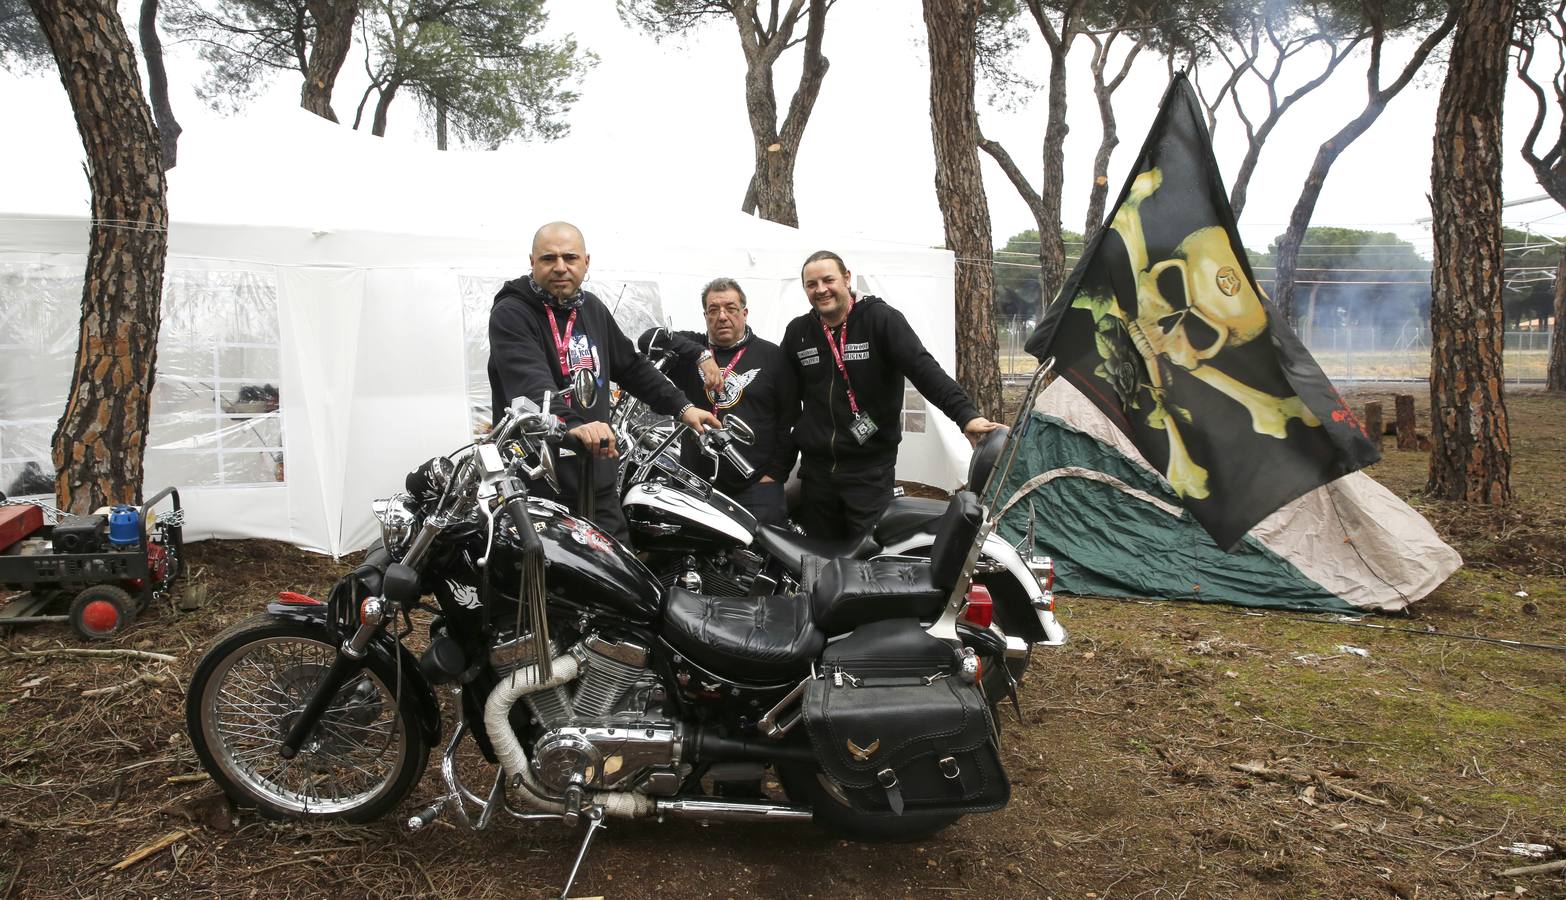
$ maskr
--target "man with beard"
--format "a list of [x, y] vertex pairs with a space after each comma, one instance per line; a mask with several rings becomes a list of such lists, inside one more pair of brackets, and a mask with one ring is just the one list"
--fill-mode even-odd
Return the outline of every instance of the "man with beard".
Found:
[[[576, 399], [554, 402], [553, 411], [566, 422], [568, 433], [581, 444], [582, 451], [559, 460], [560, 500], [575, 511], [583, 466], [592, 466], [595, 492], [595, 523], [625, 543], [629, 535], [615, 489], [617, 446], [609, 422], [611, 381], [662, 414], [675, 415], [697, 430], [719, 425], [713, 414], [689, 401], [630, 344], [599, 297], [581, 290], [590, 261], [581, 232], [570, 223], [556, 222], [542, 226], [534, 236], [530, 255], [531, 275], [507, 282], [495, 298], [489, 321], [490, 358], [488, 372], [496, 421], [515, 397], [526, 396], [537, 402], [545, 391], [557, 393], [569, 385], [576, 370], [591, 371], [599, 387], [593, 406], [586, 408]], [[545, 484], [530, 488], [546, 498], [554, 493]]]
[[747, 323], [748, 312], [745, 294], [736, 280], [718, 277], [703, 288], [702, 301], [707, 333], [690, 331], [672, 332], [652, 328], [638, 342], [644, 349], [656, 343], [663, 343], [676, 353], [670, 380], [693, 402], [713, 411], [721, 420], [736, 414], [756, 433], [751, 445], [735, 445], [755, 471], [746, 478], [727, 460], [714, 461], [702, 453], [694, 440], [687, 440], [682, 450], [682, 464], [702, 476], [712, 475], [714, 486], [752, 513], [760, 524], [783, 525], [787, 517], [783, 486], [796, 459], [782, 418], [785, 411], [797, 409], [798, 401], [793, 374], [777, 345], [753, 334]]
[[963, 389], [941, 369], [900, 312], [875, 296], [858, 297], [851, 289], [852, 275], [839, 255], [823, 250], [808, 257], [801, 271], [802, 285], [813, 310], [789, 322], [781, 345], [798, 377], [802, 409], [791, 437], [801, 457], [802, 498], [797, 520], [812, 537], [842, 538], [862, 534], [872, 529], [892, 497], [897, 449], [900, 442], [905, 376], [934, 405], [960, 426], [971, 442], [1001, 426], [982, 417]]

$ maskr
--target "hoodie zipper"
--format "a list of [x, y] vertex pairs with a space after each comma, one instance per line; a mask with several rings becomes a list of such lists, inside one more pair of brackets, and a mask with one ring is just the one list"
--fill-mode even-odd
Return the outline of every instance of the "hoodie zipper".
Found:
[[832, 459], [831, 473], [835, 475], [837, 468], [837, 458], [836, 449], [837, 437], [835, 415], [835, 409], [833, 401], [833, 390], [835, 386], [837, 372], [834, 367], [827, 389], [827, 405], [832, 428], [829, 443]]

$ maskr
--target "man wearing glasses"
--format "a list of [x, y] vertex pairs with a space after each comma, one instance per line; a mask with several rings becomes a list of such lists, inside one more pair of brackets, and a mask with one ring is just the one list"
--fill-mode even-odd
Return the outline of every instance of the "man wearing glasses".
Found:
[[787, 517], [783, 485], [794, 463], [793, 443], [785, 438], [788, 425], [781, 420], [785, 411], [799, 407], [793, 374], [777, 345], [753, 334], [747, 323], [748, 311], [742, 287], [732, 278], [716, 278], [705, 286], [701, 294], [707, 333], [649, 331], [638, 343], [644, 347], [657, 343], [673, 351], [676, 359], [669, 377], [691, 402], [713, 413], [721, 421], [734, 414], [741, 418], [756, 432], [753, 444], [736, 446], [755, 471], [746, 478], [727, 460], [715, 461], [701, 453], [694, 440], [687, 440], [681, 454], [682, 465], [701, 476], [712, 476], [715, 487], [751, 512], [761, 524], [783, 524]]

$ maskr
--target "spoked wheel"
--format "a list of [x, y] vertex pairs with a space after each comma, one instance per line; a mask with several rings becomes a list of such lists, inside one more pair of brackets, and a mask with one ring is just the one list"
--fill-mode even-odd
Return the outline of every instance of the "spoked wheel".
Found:
[[187, 694], [187, 728], [204, 767], [232, 798], [270, 817], [340, 819], [359, 822], [378, 818], [401, 802], [423, 774], [429, 748], [413, 714], [413, 698], [396, 696], [397, 672], [366, 657], [367, 667], [343, 686], [293, 760], [279, 754], [284, 738], [331, 666], [337, 651], [327, 629], [262, 615], [238, 624], [220, 636], [198, 666]]
[[784, 763], [778, 766], [779, 780], [790, 801], [810, 805], [815, 823], [853, 840], [868, 842], [909, 842], [927, 838], [943, 830], [961, 818], [961, 813], [908, 813], [899, 816], [865, 814], [850, 807], [842, 792], [813, 765]]

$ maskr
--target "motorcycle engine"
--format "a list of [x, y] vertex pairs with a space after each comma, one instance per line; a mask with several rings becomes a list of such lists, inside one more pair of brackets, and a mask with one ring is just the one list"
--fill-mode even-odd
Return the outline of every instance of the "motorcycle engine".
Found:
[[580, 674], [573, 682], [528, 695], [524, 700], [543, 732], [534, 743], [532, 759], [535, 774], [546, 789], [559, 796], [576, 780], [588, 788], [604, 790], [631, 789], [654, 795], [673, 795], [681, 783], [680, 756], [682, 735], [678, 723], [663, 717], [662, 686], [648, 665], [650, 655], [648, 649], [628, 641], [614, 641], [591, 633], [569, 651], [578, 659]]

